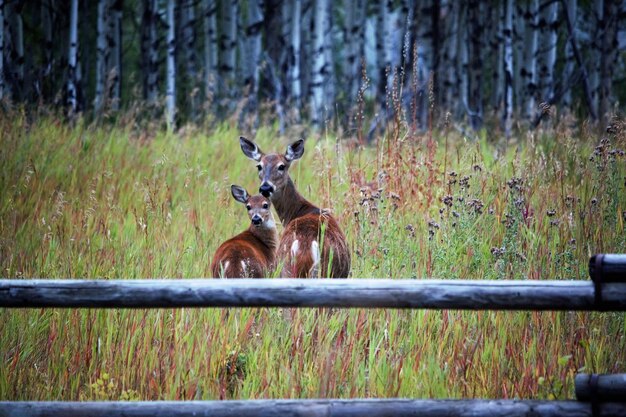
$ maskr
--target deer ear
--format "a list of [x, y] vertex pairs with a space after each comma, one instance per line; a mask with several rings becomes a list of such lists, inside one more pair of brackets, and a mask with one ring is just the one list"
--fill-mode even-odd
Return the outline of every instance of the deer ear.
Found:
[[247, 200], [248, 200], [249, 196], [247, 192], [244, 188], [237, 185], [231, 185], [231, 191], [232, 195], [236, 201], [246, 204]]
[[239, 142], [240, 140], [240, 145], [243, 152], [247, 157], [256, 161], [260, 161], [263, 154], [262, 152], [255, 143], [249, 140], [244, 137], [240, 137]]
[[288, 146], [285, 154], [285, 158], [290, 162], [301, 158], [304, 152], [304, 141], [305, 140], [301, 139], [293, 143]]

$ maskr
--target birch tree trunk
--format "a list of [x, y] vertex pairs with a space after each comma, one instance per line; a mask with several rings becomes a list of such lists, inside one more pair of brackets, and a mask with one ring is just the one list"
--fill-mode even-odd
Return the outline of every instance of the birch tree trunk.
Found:
[[326, 37], [324, 31], [328, 26], [327, 22], [328, 18], [328, 0], [315, 0], [314, 24], [311, 83], [310, 116], [312, 124], [317, 127], [321, 125], [324, 107], [324, 86], [326, 67], [326, 58], [325, 43]]
[[69, 112], [71, 116], [75, 115], [78, 111], [77, 88], [77, 66], [78, 44], [78, 0], [71, 0], [70, 5], [70, 16], [69, 39], [68, 64], [67, 100], [69, 108]]
[[[575, 57], [571, 42], [567, 41], [565, 45], [565, 65], [563, 73], [563, 81], [565, 90], [563, 96], [563, 103], [566, 108], [571, 108], [572, 104], [572, 87], [571, 82], [575, 69]], [[574, 23], [574, 27], [576, 27], [577, 15], [577, 0], [568, 0], [566, 13], [568, 14], [570, 21]], [[575, 36], [575, 31], [574, 33], [570, 36]], [[576, 42], [575, 38], [573, 42]]]
[[108, 13], [107, 0], [98, 0], [97, 9], [97, 28], [96, 51], [96, 77], [95, 86], [94, 111], [97, 115], [101, 113], [103, 107], [106, 78], [107, 49], [107, 35], [106, 31], [107, 25], [107, 15]]
[[296, 118], [299, 119], [299, 111], [301, 104], [301, 81], [300, 76], [301, 32], [300, 24], [302, 16], [302, 0], [294, 0], [292, 10], [292, 26], [290, 42], [290, 66], [289, 64], [290, 72], [289, 80], [290, 82], [290, 94], [293, 107], [296, 111]]
[[107, 98], [111, 100], [111, 109], [115, 111], [119, 110], [120, 103], [122, 68], [122, 47], [121, 43], [122, 33], [122, 16], [123, 4], [122, 0], [112, 0], [109, 9], [109, 22], [108, 35], [109, 55], [108, 74], [109, 94]]
[[204, 58], [205, 72], [204, 70], [205, 96], [208, 101], [212, 101], [215, 92], [218, 79], [218, 54], [217, 31], [216, 17], [217, 11], [217, 0], [204, 0]]
[[221, 80], [224, 86], [228, 89], [234, 86], [234, 81], [236, 61], [237, 31], [238, 0], [223, 0], [222, 5], [222, 33], [220, 37], [220, 64]]
[[246, 34], [246, 58], [243, 65], [244, 73], [244, 86], [249, 89], [249, 93], [250, 97], [255, 97], [258, 91], [259, 81], [259, 71], [261, 55], [261, 29], [263, 25], [263, 14], [264, 4], [263, 0], [249, 0], [247, 3], [247, 19], [245, 32]]
[[168, 0], [167, 7], [167, 24], [168, 28], [167, 35], [167, 48], [166, 71], [166, 120], [168, 129], [172, 130], [175, 128], [176, 108], [176, 63], [175, 59], [176, 47], [175, 10], [176, 4], [176, 0]]
[[504, 46], [504, 94], [504, 105], [503, 124], [506, 137], [509, 138], [511, 133], [513, 106], [513, 74], [514, 69], [513, 56], [513, 42], [512, 38], [513, 32], [513, 0], [507, 0], [505, 5], [503, 38]]
[[521, 114], [529, 119], [534, 116], [536, 106], [535, 99], [535, 95], [537, 86], [536, 75], [536, 69], [538, 41], [538, 24], [537, 20], [538, 8], [538, 0], [531, 0], [527, 3], [526, 16], [526, 26], [524, 38], [524, 43], [526, 47], [524, 54], [524, 65], [521, 72], [524, 83], [522, 109]]
[[4, 73], [4, 0], [0, 0], [0, 100], [4, 99], [5, 82]]

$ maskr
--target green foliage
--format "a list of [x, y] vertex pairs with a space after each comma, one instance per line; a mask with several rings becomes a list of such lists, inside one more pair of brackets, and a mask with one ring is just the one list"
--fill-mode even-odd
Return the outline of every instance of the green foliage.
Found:
[[[580, 368], [588, 372], [626, 372], [626, 326], [623, 313], [490, 312], [298, 309], [46, 310], [5, 310], [0, 312], [0, 398], [9, 400], [182, 399], [351, 397], [485, 397], [564, 398], [573, 396], [573, 376]], [[610, 137], [593, 161], [596, 141], [557, 130], [544, 137], [532, 137], [506, 146], [487, 134], [476, 143], [451, 134], [447, 142], [434, 132], [434, 140], [399, 134], [375, 149], [352, 150], [339, 145], [333, 136], [307, 142], [305, 156], [290, 171], [301, 193], [321, 207], [332, 208], [352, 247], [353, 277], [585, 279], [587, 256], [598, 251], [624, 251], [625, 157], [612, 151], [625, 145], [622, 137]], [[79, 122], [73, 127], [50, 116], [31, 121], [18, 113], [1, 118], [0, 181], [0, 264], [3, 277], [91, 278], [209, 277], [211, 256], [222, 241], [248, 227], [247, 215], [230, 197], [229, 185], [236, 182], [253, 191], [258, 185], [254, 165], [240, 153], [237, 130], [222, 124], [210, 135], [190, 129], [177, 135], [149, 129], [135, 130], [129, 122], [99, 128]], [[289, 143], [272, 129], [260, 129], [256, 138], [263, 150], [282, 149]]]

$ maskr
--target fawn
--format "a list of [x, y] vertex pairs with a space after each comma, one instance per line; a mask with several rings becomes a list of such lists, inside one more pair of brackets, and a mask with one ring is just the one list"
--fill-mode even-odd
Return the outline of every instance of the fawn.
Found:
[[221, 244], [215, 253], [211, 267], [213, 277], [234, 278], [262, 278], [275, 267], [275, 258], [278, 236], [274, 219], [270, 208], [271, 204], [269, 199], [261, 195], [250, 196], [244, 188], [236, 185], [231, 185], [231, 192], [235, 200], [246, 205], [251, 224], [248, 229]]

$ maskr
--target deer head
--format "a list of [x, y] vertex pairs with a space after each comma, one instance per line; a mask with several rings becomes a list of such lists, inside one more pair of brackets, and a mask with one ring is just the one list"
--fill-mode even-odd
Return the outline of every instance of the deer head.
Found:
[[257, 167], [261, 183], [259, 191], [263, 196], [273, 199], [277, 197], [288, 183], [289, 179], [288, 171], [292, 162], [301, 158], [304, 152], [304, 140], [300, 139], [289, 145], [284, 154], [271, 153], [267, 154], [263, 153], [255, 143], [243, 137], [240, 137], [240, 145], [243, 152], [247, 157], [257, 162]]
[[274, 228], [275, 224], [273, 216], [270, 209], [271, 203], [269, 199], [261, 195], [250, 196], [244, 188], [237, 185], [231, 185], [231, 192], [234, 199], [239, 202], [246, 205], [249, 217], [253, 226], [259, 228]]

